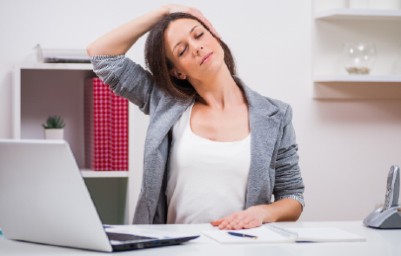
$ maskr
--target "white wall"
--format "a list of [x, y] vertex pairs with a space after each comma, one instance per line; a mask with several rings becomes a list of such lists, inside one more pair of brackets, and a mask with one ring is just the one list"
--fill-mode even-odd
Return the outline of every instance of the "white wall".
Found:
[[[280, 99], [291, 104], [294, 111], [294, 123], [299, 145], [300, 163], [306, 187], [306, 206], [302, 220], [352, 220], [361, 219], [384, 199], [386, 176], [390, 165], [394, 163], [401, 164], [401, 101], [318, 101], [312, 99], [311, 62], [311, 1], [285, 0], [277, 1], [241, 0], [230, 0], [218, 1], [190, 1], [203, 12], [215, 26], [222, 37], [231, 48], [237, 62], [239, 74], [249, 86], [267, 96]], [[101, 0], [66, 0], [62, 1], [42, 0], [1, 0], [0, 5], [0, 138], [11, 137], [11, 106], [12, 66], [21, 62], [30, 54], [34, 45], [39, 43], [48, 48], [85, 48], [92, 40], [119, 24], [169, 1]], [[146, 129], [146, 118], [137, 111], [132, 111], [132, 159], [137, 167], [141, 166], [143, 135]], [[128, 55], [143, 64], [143, 40], [140, 40], [135, 48]]]

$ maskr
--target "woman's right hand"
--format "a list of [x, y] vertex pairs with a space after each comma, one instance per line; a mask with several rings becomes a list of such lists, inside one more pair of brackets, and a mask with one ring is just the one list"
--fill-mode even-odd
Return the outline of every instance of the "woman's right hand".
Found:
[[220, 36], [215, 29], [209, 20], [197, 9], [196, 8], [182, 5], [175, 4], [172, 4], [164, 6], [167, 10], [168, 15], [169, 14], [179, 12], [187, 13], [192, 15], [194, 16], [203, 22], [211, 31], [214, 35], [220, 38]]

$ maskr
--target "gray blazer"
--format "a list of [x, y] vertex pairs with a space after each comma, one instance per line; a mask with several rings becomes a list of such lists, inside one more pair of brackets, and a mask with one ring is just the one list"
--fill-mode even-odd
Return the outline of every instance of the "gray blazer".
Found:
[[[128, 99], [135, 104], [146, 114], [150, 115], [150, 121], [145, 142], [143, 182], [133, 222], [137, 224], [159, 224], [166, 223], [167, 217], [167, 206], [165, 193], [170, 141], [169, 131], [185, 110], [192, 104], [194, 100], [179, 101], [166, 93], [154, 84], [152, 75], [130, 59], [122, 56], [96, 56], [92, 58], [94, 72], [119, 95]], [[251, 135], [251, 163], [246, 194], [245, 208], [255, 205], [271, 203], [273, 199], [278, 200], [285, 198], [292, 198], [304, 206], [303, 192], [304, 186], [298, 163], [297, 147], [294, 130], [292, 124], [292, 111], [290, 106], [280, 101], [264, 97], [249, 88], [241, 83], [244, 92], [249, 106], [249, 112]]]

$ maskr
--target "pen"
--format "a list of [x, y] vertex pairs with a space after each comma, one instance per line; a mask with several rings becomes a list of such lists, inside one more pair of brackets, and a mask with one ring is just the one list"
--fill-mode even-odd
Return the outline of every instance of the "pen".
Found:
[[257, 239], [259, 237], [255, 236], [246, 234], [234, 232], [227, 232], [229, 235], [239, 237], [249, 238], [253, 239]]

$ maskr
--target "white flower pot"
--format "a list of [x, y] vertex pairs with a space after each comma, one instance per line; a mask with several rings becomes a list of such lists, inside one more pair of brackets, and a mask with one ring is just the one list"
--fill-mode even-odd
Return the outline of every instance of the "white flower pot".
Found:
[[63, 128], [59, 129], [45, 129], [45, 139], [50, 140], [63, 140], [64, 130]]

